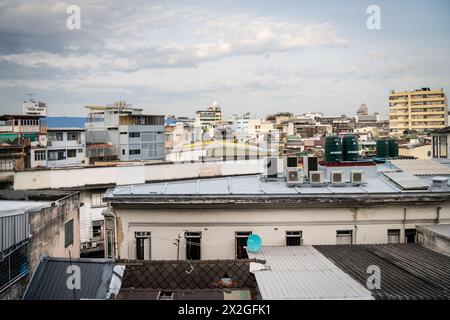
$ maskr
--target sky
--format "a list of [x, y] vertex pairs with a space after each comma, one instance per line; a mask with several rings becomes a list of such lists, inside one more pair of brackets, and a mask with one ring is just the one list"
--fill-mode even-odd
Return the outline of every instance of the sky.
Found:
[[[85, 105], [106, 105], [122, 99], [147, 113], [193, 117], [196, 110], [204, 109], [217, 100], [225, 116], [250, 112], [255, 118], [278, 112], [290, 112], [297, 114], [314, 111], [332, 115], [354, 115], [360, 104], [366, 103], [370, 112], [378, 112], [385, 118], [388, 111], [387, 99], [390, 90], [399, 91], [425, 87], [450, 89], [450, 1], [442, 0], [419, 1], [409, 0], [371, 1], [359, 0], [321, 1], [284, 0], [270, 1], [208, 1], [72, 0], [68, 2], [44, 0], [38, 1], [0, 0], [0, 114], [21, 113], [21, 104], [32, 92], [36, 98], [47, 103], [49, 116], [82, 116], [86, 114]], [[380, 7], [380, 30], [370, 30], [366, 23], [370, 15], [366, 10], [371, 4]], [[80, 29], [67, 29], [66, 22], [70, 15], [66, 11], [71, 4], [80, 7]]]

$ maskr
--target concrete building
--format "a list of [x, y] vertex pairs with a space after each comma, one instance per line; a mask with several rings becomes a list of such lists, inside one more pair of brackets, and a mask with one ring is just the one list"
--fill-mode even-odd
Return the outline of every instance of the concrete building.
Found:
[[448, 110], [447, 99], [443, 89], [420, 88], [413, 91], [405, 91], [399, 92], [391, 91], [389, 95], [389, 125], [391, 133], [401, 135], [406, 130], [410, 131], [414, 130], [419, 132], [424, 131], [429, 131], [445, 127], [448, 122]]
[[417, 226], [418, 238], [418, 243], [422, 246], [442, 254], [450, 257], [450, 224], [440, 224], [442, 225], [426, 226]]
[[432, 158], [441, 161], [445, 161], [450, 159], [450, 127], [446, 127], [441, 129], [437, 129], [432, 132]]
[[86, 122], [86, 133], [87, 157], [91, 163], [97, 160], [112, 160], [117, 159], [121, 161], [152, 160], [163, 160], [165, 157], [165, 151], [164, 116], [160, 115], [142, 115], [142, 109], [134, 108], [122, 101], [106, 107], [100, 106], [86, 106], [90, 110]]
[[23, 115], [31, 115], [46, 116], [47, 114], [47, 108], [46, 104], [40, 101], [37, 101], [32, 98], [31, 98], [22, 103], [22, 111]]
[[45, 118], [43, 121], [46, 126], [47, 132], [46, 166], [51, 167], [61, 167], [77, 165], [82, 165], [86, 163], [86, 141], [84, 123], [85, 125], [85, 118], [58, 117], [52, 118]]
[[222, 121], [222, 116], [221, 109], [217, 101], [214, 101], [210, 107], [209, 107], [205, 110], [200, 110], [196, 112], [196, 125], [204, 128], [209, 127], [214, 127], [220, 125]]
[[78, 192], [41, 191], [37, 192], [27, 191], [3, 191], [0, 195], [0, 228], [1, 232], [0, 243], [0, 299], [19, 299], [23, 293], [29, 279], [33, 274], [41, 258], [45, 255], [56, 257], [78, 258], [80, 254], [79, 221], [79, 196]]
[[[410, 188], [394, 173], [400, 169], [392, 163], [391, 167], [382, 167], [383, 172], [377, 172], [376, 166], [355, 168], [363, 171], [365, 182], [362, 186], [331, 186], [326, 183], [321, 186], [302, 185], [294, 188], [289, 188], [284, 180], [263, 180], [258, 176], [242, 176], [137, 185], [109, 190], [103, 199], [110, 204], [109, 211], [105, 213], [108, 246], [107, 257], [113, 256], [125, 259], [176, 259], [177, 251], [173, 245], [174, 239], [180, 238], [179, 258], [204, 259], [224, 259], [245, 258], [243, 247], [249, 234], [256, 233], [261, 236], [265, 245], [272, 246], [286, 245], [292, 236], [298, 243], [314, 245], [323, 244], [365, 244], [415, 241], [415, 226], [448, 222], [450, 218], [450, 193], [445, 189], [430, 189], [431, 179], [411, 178], [415, 184]], [[329, 168], [324, 171], [325, 182], [333, 170], [344, 170], [348, 175], [352, 168]], [[189, 242], [195, 242], [201, 249], [192, 254]]]

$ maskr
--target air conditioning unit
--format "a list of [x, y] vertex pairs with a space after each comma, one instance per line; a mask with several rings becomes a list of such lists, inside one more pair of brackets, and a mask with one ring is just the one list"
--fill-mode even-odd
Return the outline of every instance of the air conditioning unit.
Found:
[[309, 173], [310, 183], [313, 184], [323, 184], [324, 182], [324, 175], [322, 171], [310, 171]]
[[287, 179], [289, 168], [293, 168], [297, 169], [298, 167], [298, 160], [296, 156], [286, 156], [288, 157], [284, 157], [283, 169], [283, 173], [286, 180], [288, 180]]
[[343, 184], [347, 181], [345, 181], [345, 177], [344, 172], [340, 171], [331, 171], [330, 174], [330, 180], [332, 184]]
[[305, 174], [309, 177], [310, 176], [309, 173], [313, 171], [318, 171], [319, 169], [319, 159], [318, 157], [310, 156], [306, 156], [304, 157], [303, 158], [303, 166]]
[[364, 171], [351, 171], [350, 178], [351, 176], [351, 183], [354, 184], [362, 184], [364, 181]]
[[266, 157], [264, 163], [264, 168], [263, 172], [265, 177], [270, 178], [277, 178], [278, 172], [278, 158], [276, 157]]
[[298, 168], [287, 168], [287, 172], [286, 176], [287, 184], [290, 188], [291, 187], [298, 185], [298, 184], [303, 182], [303, 180], [299, 172]]

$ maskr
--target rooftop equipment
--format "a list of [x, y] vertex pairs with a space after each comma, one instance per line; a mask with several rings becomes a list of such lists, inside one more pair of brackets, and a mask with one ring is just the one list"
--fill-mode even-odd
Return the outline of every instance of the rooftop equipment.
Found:
[[324, 182], [324, 175], [322, 171], [310, 171], [309, 173], [310, 183], [313, 185], [322, 185]]
[[342, 159], [342, 145], [340, 140], [338, 136], [327, 136], [325, 142], [325, 161], [328, 162], [340, 162]]
[[342, 138], [342, 160], [345, 161], [358, 161], [359, 157], [359, 151], [358, 140], [356, 136], [354, 135], [347, 135]]
[[318, 171], [319, 169], [319, 158], [314, 156], [307, 156], [303, 158], [303, 166], [305, 175], [308, 177], [310, 176], [310, 172], [313, 171]]
[[286, 178], [288, 187], [292, 187], [297, 185], [303, 182], [303, 179], [300, 174], [298, 168], [287, 168]]
[[385, 139], [380, 139], [376, 141], [376, 157], [379, 158], [383, 158], [385, 159], [389, 157], [389, 141]]
[[351, 171], [350, 173], [351, 183], [357, 185], [359, 185], [363, 183], [364, 181], [364, 171]]
[[389, 139], [388, 141], [389, 149], [389, 157], [392, 158], [398, 158], [399, 154], [399, 148], [397, 140], [393, 139]]
[[340, 171], [331, 171], [330, 176], [330, 180], [332, 184], [336, 184], [338, 185], [343, 184], [346, 182], [345, 179], [344, 172]]
[[267, 157], [266, 159], [265, 157], [264, 170], [264, 176], [267, 178], [277, 178], [278, 174], [278, 158], [276, 157]]

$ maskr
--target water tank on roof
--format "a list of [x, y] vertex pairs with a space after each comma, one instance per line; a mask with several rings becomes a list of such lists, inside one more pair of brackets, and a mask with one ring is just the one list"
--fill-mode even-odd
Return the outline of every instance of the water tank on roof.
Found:
[[389, 157], [393, 158], [397, 158], [399, 155], [399, 149], [397, 140], [393, 139], [389, 139], [388, 141], [389, 145]]
[[340, 162], [342, 159], [342, 145], [340, 140], [338, 136], [327, 136], [325, 142], [325, 161], [328, 162]]
[[388, 158], [389, 156], [389, 141], [385, 139], [380, 139], [376, 141], [376, 157], [379, 158]]
[[358, 140], [356, 136], [352, 135], [347, 135], [342, 138], [342, 157], [343, 161], [358, 161], [359, 157], [359, 151]]

